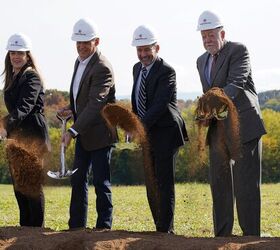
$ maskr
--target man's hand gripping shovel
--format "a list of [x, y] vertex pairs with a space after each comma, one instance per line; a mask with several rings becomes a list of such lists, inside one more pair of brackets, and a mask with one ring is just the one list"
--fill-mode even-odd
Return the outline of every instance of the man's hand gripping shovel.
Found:
[[[61, 162], [60, 169], [58, 172], [48, 171], [47, 174], [50, 177], [56, 179], [64, 179], [69, 177], [75, 173], [78, 169], [79, 168], [77, 168], [73, 170], [67, 170], [66, 172], [65, 155], [66, 148], [63, 142], [62, 141], [61, 145], [60, 164]], [[62, 136], [66, 131], [66, 127], [67, 121], [69, 121], [70, 120], [72, 116], [71, 114], [67, 116], [62, 116], [58, 114], [57, 113], [57, 117], [62, 123]]]

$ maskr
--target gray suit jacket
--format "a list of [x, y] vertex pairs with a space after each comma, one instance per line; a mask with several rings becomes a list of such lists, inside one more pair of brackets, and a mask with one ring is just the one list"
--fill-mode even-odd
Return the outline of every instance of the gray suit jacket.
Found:
[[77, 70], [79, 62], [78, 60], [76, 61], [70, 89], [70, 103], [71, 109], [74, 115], [74, 123], [72, 128], [79, 133], [82, 145], [85, 149], [90, 151], [106, 147], [116, 142], [116, 133], [110, 131], [100, 113], [101, 109], [108, 103], [115, 102], [115, 89], [113, 71], [111, 65], [107, 59], [97, 50], [89, 62], [82, 76], [77, 95], [76, 102], [76, 107], [77, 111], [75, 112], [74, 106], [73, 91], [72, 92], [75, 74]]
[[241, 137], [242, 144], [248, 142], [256, 138], [259, 138], [266, 133], [262, 118], [257, 95], [252, 77], [251, 69], [248, 50], [243, 44], [231, 42], [226, 42], [224, 46], [219, 53], [216, 63], [210, 85], [208, 83], [205, 77], [205, 68], [210, 55], [207, 51], [197, 59], [197, 66], [204, 93], [213, 87], [223, 88], [226, 94], [231, 98], [237, 109], [239, 114]]

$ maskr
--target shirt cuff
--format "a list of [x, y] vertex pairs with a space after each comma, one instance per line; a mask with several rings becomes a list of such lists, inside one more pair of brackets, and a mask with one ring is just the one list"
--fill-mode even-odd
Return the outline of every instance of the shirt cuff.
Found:
[[79, 133], [72, 128], [69, 128], [68, 131], [71, 135], [73, 138], [77, 137], [78, 134]]

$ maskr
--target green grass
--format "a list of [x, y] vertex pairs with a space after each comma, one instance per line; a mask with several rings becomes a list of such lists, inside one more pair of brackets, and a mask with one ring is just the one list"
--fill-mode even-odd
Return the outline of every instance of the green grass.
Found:
[[[178, 234], [195, 237], [206, 237], [213, 236], [212, 217], [212, 204], [209, 184], [187, 183], [189, 184], [176, 184], [175, 232]], [[113, 186], [113, 193], [114, 213], [113, 230], [143, 231], [153, 231], [155, 230], [146, 197], [145, 186]], [[45, 209], [45, 227], [57, 230], [67, 229], [67, 223], [69, 216], [69, 203], [71, 191], [70, 187], [45, 187], [45, 196], [46, 202]], [[279, 210], [280, 200], [279, 196], [280, 192], [280, 184], [262, 184], [262, 234], [280, 237], [280, 214]], [[18, 209], [11, 185], [0, 185], [0, 226], [14, 226], [18, 225]], [[95, 195], [93, 187], [90, 187], [89, 196], [88, 227], [91, 228], [95, 225], [96, 218], [95, 205]], [[235, 221], [233, 234], [241, 235], [237, 220]]]

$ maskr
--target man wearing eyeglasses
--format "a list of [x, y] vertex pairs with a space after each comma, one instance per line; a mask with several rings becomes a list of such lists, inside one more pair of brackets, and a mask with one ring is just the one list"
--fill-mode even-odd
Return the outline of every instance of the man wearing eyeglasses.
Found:
[[[260, 235], [260, 187], [261, 165], [261, 136], [266, 133], [262, 119], [257, 95], [252, 77], [249, 55], [246, 47], [239, 43], [230, 42], [225, 40], [225, 33], [220, 18], [214, 13], [210, 11], [204, 11], [199, 17], [197, 30], [201, 32], [202, 40], [206, 52], [198, 58], [197, 65], [204, 93], [214, 87], [218, 87], [222, 89], [227, 96], [232, 100], [238, 112], [240, 127], [240, 131], [241, 151], [238, 157], [229, 161], [219, 149], [219, 141], [217, 119], [214, 118], [209, 121], [208, 137], [210, 164], [210, 180], [213, 202], [213, 212], [214, 230], [215, 236], [231, 236], [234, 219], [234, 201], [236, 200], [238, 219], [243, 235]], [[230, 133], [230, 129], [229, 118], [222, 121], [226, 132], [226, 151], [230, 151], [232, 140]]]

